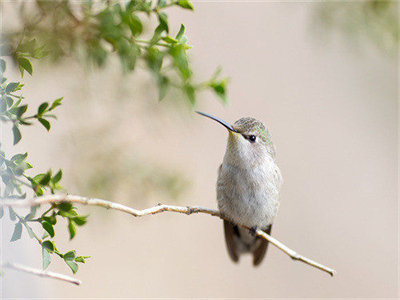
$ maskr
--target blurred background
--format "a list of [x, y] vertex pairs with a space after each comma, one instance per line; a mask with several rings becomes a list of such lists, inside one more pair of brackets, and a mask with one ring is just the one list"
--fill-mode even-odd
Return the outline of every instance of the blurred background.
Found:
[[[249, 115], [261, 120], [268, 126], [277, 149], [277, 160], [284, 178], [279, 214], [271, 234], [297, 252], [337, 270], [337, 275], [333, 277], [301, 263], [295, 262], [271, 245], [266, 258], [259, 268], [253, 268], [249, 257], [244, 257], [237, 266], [231, 262], [226, 252], [221, 220], [203, 215], [163, 214], [136, 219], [125, 214], [93, 207], [81, 207], [82, 211], [90, 214], [89, 220], [70, 243], [65, 230], [59, 230], [56, 246], [77, 248], [84, 255], [92, 256], [75, 276], [84, 282], [79, 287], [49, 279], [44, 279], [8, 270], [2, 278], [2, 297], [53, 298], [121, 298], [234, 297], [238, 298], [267, 297], [341, 298], [398, 297], [398, 204], [397, 200], [398, 62], [398, 3], [382, 1], [370, 2], [301, 2], [291, 3], [194, 1], [195, 12], [172, 9], [169, 13], [170, 28], [179, 28], [180, 23], [185, 24], [192, 48], [189, 52], [195, 73], [200, 77], [208, 76], [218, 64], [230, 78], [229, 104], [223, 105], [208, 91], [200, 95], [196, 109], [216, 115], [229, 122]], [[63, 168], [65, 186], [69, 193], [100, 197], [138, 208], [150, 207], [160, 203], [215, 207], [217, 169], [223, 158], [228, 133], [220, 126], [195, 114], [179, 95], [170, 95], [161, 102], [157, 102], [157, 93], [144, 71], [124, 76], [117, 60], [111, 60], [104, 69], [87, 70], [75, 59], [65, 59], [57, 64], [35, 64], [35, 76], [25, 78], [25, 95], [34, 106], [53, 98], [65, 96], [49, 135], [38, 126], [24, 128], [25, 139], [19, 147], [29, 150], [32, 161], [44, 171], [51, 167]], [[19, 243], [8, 244], [12, 229], [3, 221], [2, 253], [4, 258], [40, 268], [41, 249], [25, 235]], [[71, 270], [55, 259], [49, 270], [68, 274]], [[4, 2], [3, 26], [11, 24], [14, 17]], [[8, 78], [18, 78], [18, 71], [9, 67]]]

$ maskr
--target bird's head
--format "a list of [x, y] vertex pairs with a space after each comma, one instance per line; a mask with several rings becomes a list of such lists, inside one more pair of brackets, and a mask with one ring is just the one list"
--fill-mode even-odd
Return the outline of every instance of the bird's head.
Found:
[[216, 117], [201, 112], [197, 112], [200, 114], [216, 121], [228, 129], [229, 134], [225, 158], [230, 164], [240, 167], [247, 167], [251, 166], [253, 167], [262, 163], [268, 159], [274, 160], [275, 156], [275, 149], [271, 139], [271, 137], [267, 129], [262, 122], [250, 117], [241, 118], [232, 125]]

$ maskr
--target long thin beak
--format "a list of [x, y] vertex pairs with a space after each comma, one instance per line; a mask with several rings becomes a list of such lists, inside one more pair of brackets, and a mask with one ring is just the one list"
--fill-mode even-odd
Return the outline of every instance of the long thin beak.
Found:
[[233, 132], [239, 133], [238, 132], [238, 131], [233, 128], [232, 125], [219, 118], [213, 116], [202, 112], [197, 111], [195, 112], [201, 115], [209, 118], [216, 121], [225, 127], [229, 130]]

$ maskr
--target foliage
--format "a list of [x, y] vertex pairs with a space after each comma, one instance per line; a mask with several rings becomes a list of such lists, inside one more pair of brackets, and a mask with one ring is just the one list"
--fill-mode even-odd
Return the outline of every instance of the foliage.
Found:
[[[72, 1], [59, 0], [55, 1], [45, 1], [37, 0], [34, 7], [28, 7], [22, 3], [20, 12], [23, 23], [23, 30], [4, 34], [4, 38], [8, 43], [7, 47], [20, 67], [32, 74], [32, 69], [28, 61], [17, 54], [23, 52], [34, 58], [44, 52], [54, 61], [73, 54], [94, 65], [100, 67], [104, 66], [110, 56], [117, 55], [125, 72], [130, 72], [136, 70], [138, 66], [147, 69], [153, 76], [159, 92], [159, 100], [163, 99], [171, 88], [176, 88], [182, 92], [191, 105], [195, 105], [197, 93], [203, 89], [210, 89], [221, 99], [226, 103], [226, 78], [221, 79], [214, 76], [208, 80], [198, 83], [194, 81], [193, 71], [188, 60], [187, 52], [191, 47], [188, 43], [185, 27], [183, 23], [174, 35], [169, 24], [166, 9], [174, 7], [193, 10], [193, 5], [187, 0], [160, 0], [156, 2], [145, 0], [135, 0], [124, 2], [112, 1], [72, 3]], [[34, 52], [36, 40], [46, 49], [39, 49], [40, 54]], [[14, 46], [23, 41], [23, 51]], [[151, 23], [157, 22], [156, 27], [151, 30]]]
[[[144, 0], [134, 0], [122, 3], [111, 1], [73, 3], [67, 0], [47, 1], [37, 0], [32, 7], [23, 1], [18, 4], [22, 23], [22, 30], [3, 32], [1, 43], [1, 56], [11, 56], [24, 77], [26, 73], [33, 75], [32, 61], [46, 57], [55, 62], [66, 56], [74, 55], [99, 67], [104, 66], [110, 55], [117, 55], [125, 72], [133, 72], [140, 63], [153, 74], [159, 91], [159, 100], [163, 99], [171, 88], [176, 88], [182, 91], [191, 105], [195, 105], [197, 92], [204, 89], [210, 89], [225, 102], [227, 79], [219, 79], [219, 70], [211, 79], [195, 84], [187, 53], [190, 48], [185, 32], [185, 26], [181, 25], [176, 34], [172, 34], [165, 11], [170, 7], [178, 7], [193, 11], [193, 5], [187, 0], [170, 1], [160, 0], [156, 3]], [[30, 237], [38, 242], [42, 249], [43, 270], [50, 265], [52, 254], [60, 257], [75, 274], [78, 270], [78, 263], [84, 263], [88, 256], [77, 255], [75, 249], [63, 252], [56, 247], [54, 238], [57, 234], [54, 226], [61, 218], [66, 221], [70, 239], [74, 239], [78, 227], [86, 224], [87, 216], [79, 215], [76, 208], [68, 203], [52, 204], [47, 210], [41, 213], [34, 207], [24, 216], [9, 208], [9, 220], [14, 223], [14, 230], [9, 241], [14, 242], [20, 239], [24, 229]], [[22, 140], [21, 127], [39, 124], [49, 131], [56, 116], [54, 112], [62, 103], [62, 98], [43, 103], [36, 109], [34, 114], [28, 114], [28, 105], [22, 93], [23, 85], [20, 81], [10, 82], [4, 76], [6, 69], [6, 60], [0, 58], [0, 92], [1, 96], [0, 111], [0, 118], [4, 126], [8, 124], [12, 133], [14, 146]], [[28, 161], [28, 153], [20, 153], [10, 157], [0, 145], [0, 175], [2, 179], [1, 192], [1, 199], [21, 199], [64, 190], [60, 184], [63, 175], [61, 169], [54, 174], [52, 170], [30, 176], [26, 172], [34, 167]], [[156, 18], [157, 26], [150, 31], [143, 18]], [[40, 224], [43, 234], [38, 234], [31, 226], [35, 223]], [[4, 209], [0, 204], [0, 219], [4, 214]], [[164, 184], [177, 184], [172, 176], [171, 181]]]
[[354, 1], [346, 3], [325, 2], [319, 4], [316, 13], [316, 19], [318, 22], [316, 28], [321, 29], [337, 29], [344, 33], [353, 39], [366, 40], [373, 43], [379, 49], [386, 53], [397, 57], [400, 27], [398, 21], [398, 2], [387, 0], [374, 0], [370, 1]]

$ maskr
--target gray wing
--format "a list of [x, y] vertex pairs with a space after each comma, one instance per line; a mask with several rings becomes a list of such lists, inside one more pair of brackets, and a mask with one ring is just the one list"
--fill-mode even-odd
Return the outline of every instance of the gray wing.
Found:
[[[253, 252], [253, 265], [256, 266], [260, 264], [266, 254], [268, 247], [269, 242], [264, 239], [258, 238], [259, 240], [259, 244], [255, 249]], [[271, 223], [264, 231], [268, 234], [270, 234], [272, 229], [272, 225]]]
[[237, 228], [235, 229], [236, 226], [228, 221], [224, 220], [224, 227], [225, 239], [228, 252], [228, 253], [230, 257], [234, 262], [238, 262], [239, 258], [237, 246], [237, 244], [235, 241], [235, 235], [237, 235]]

